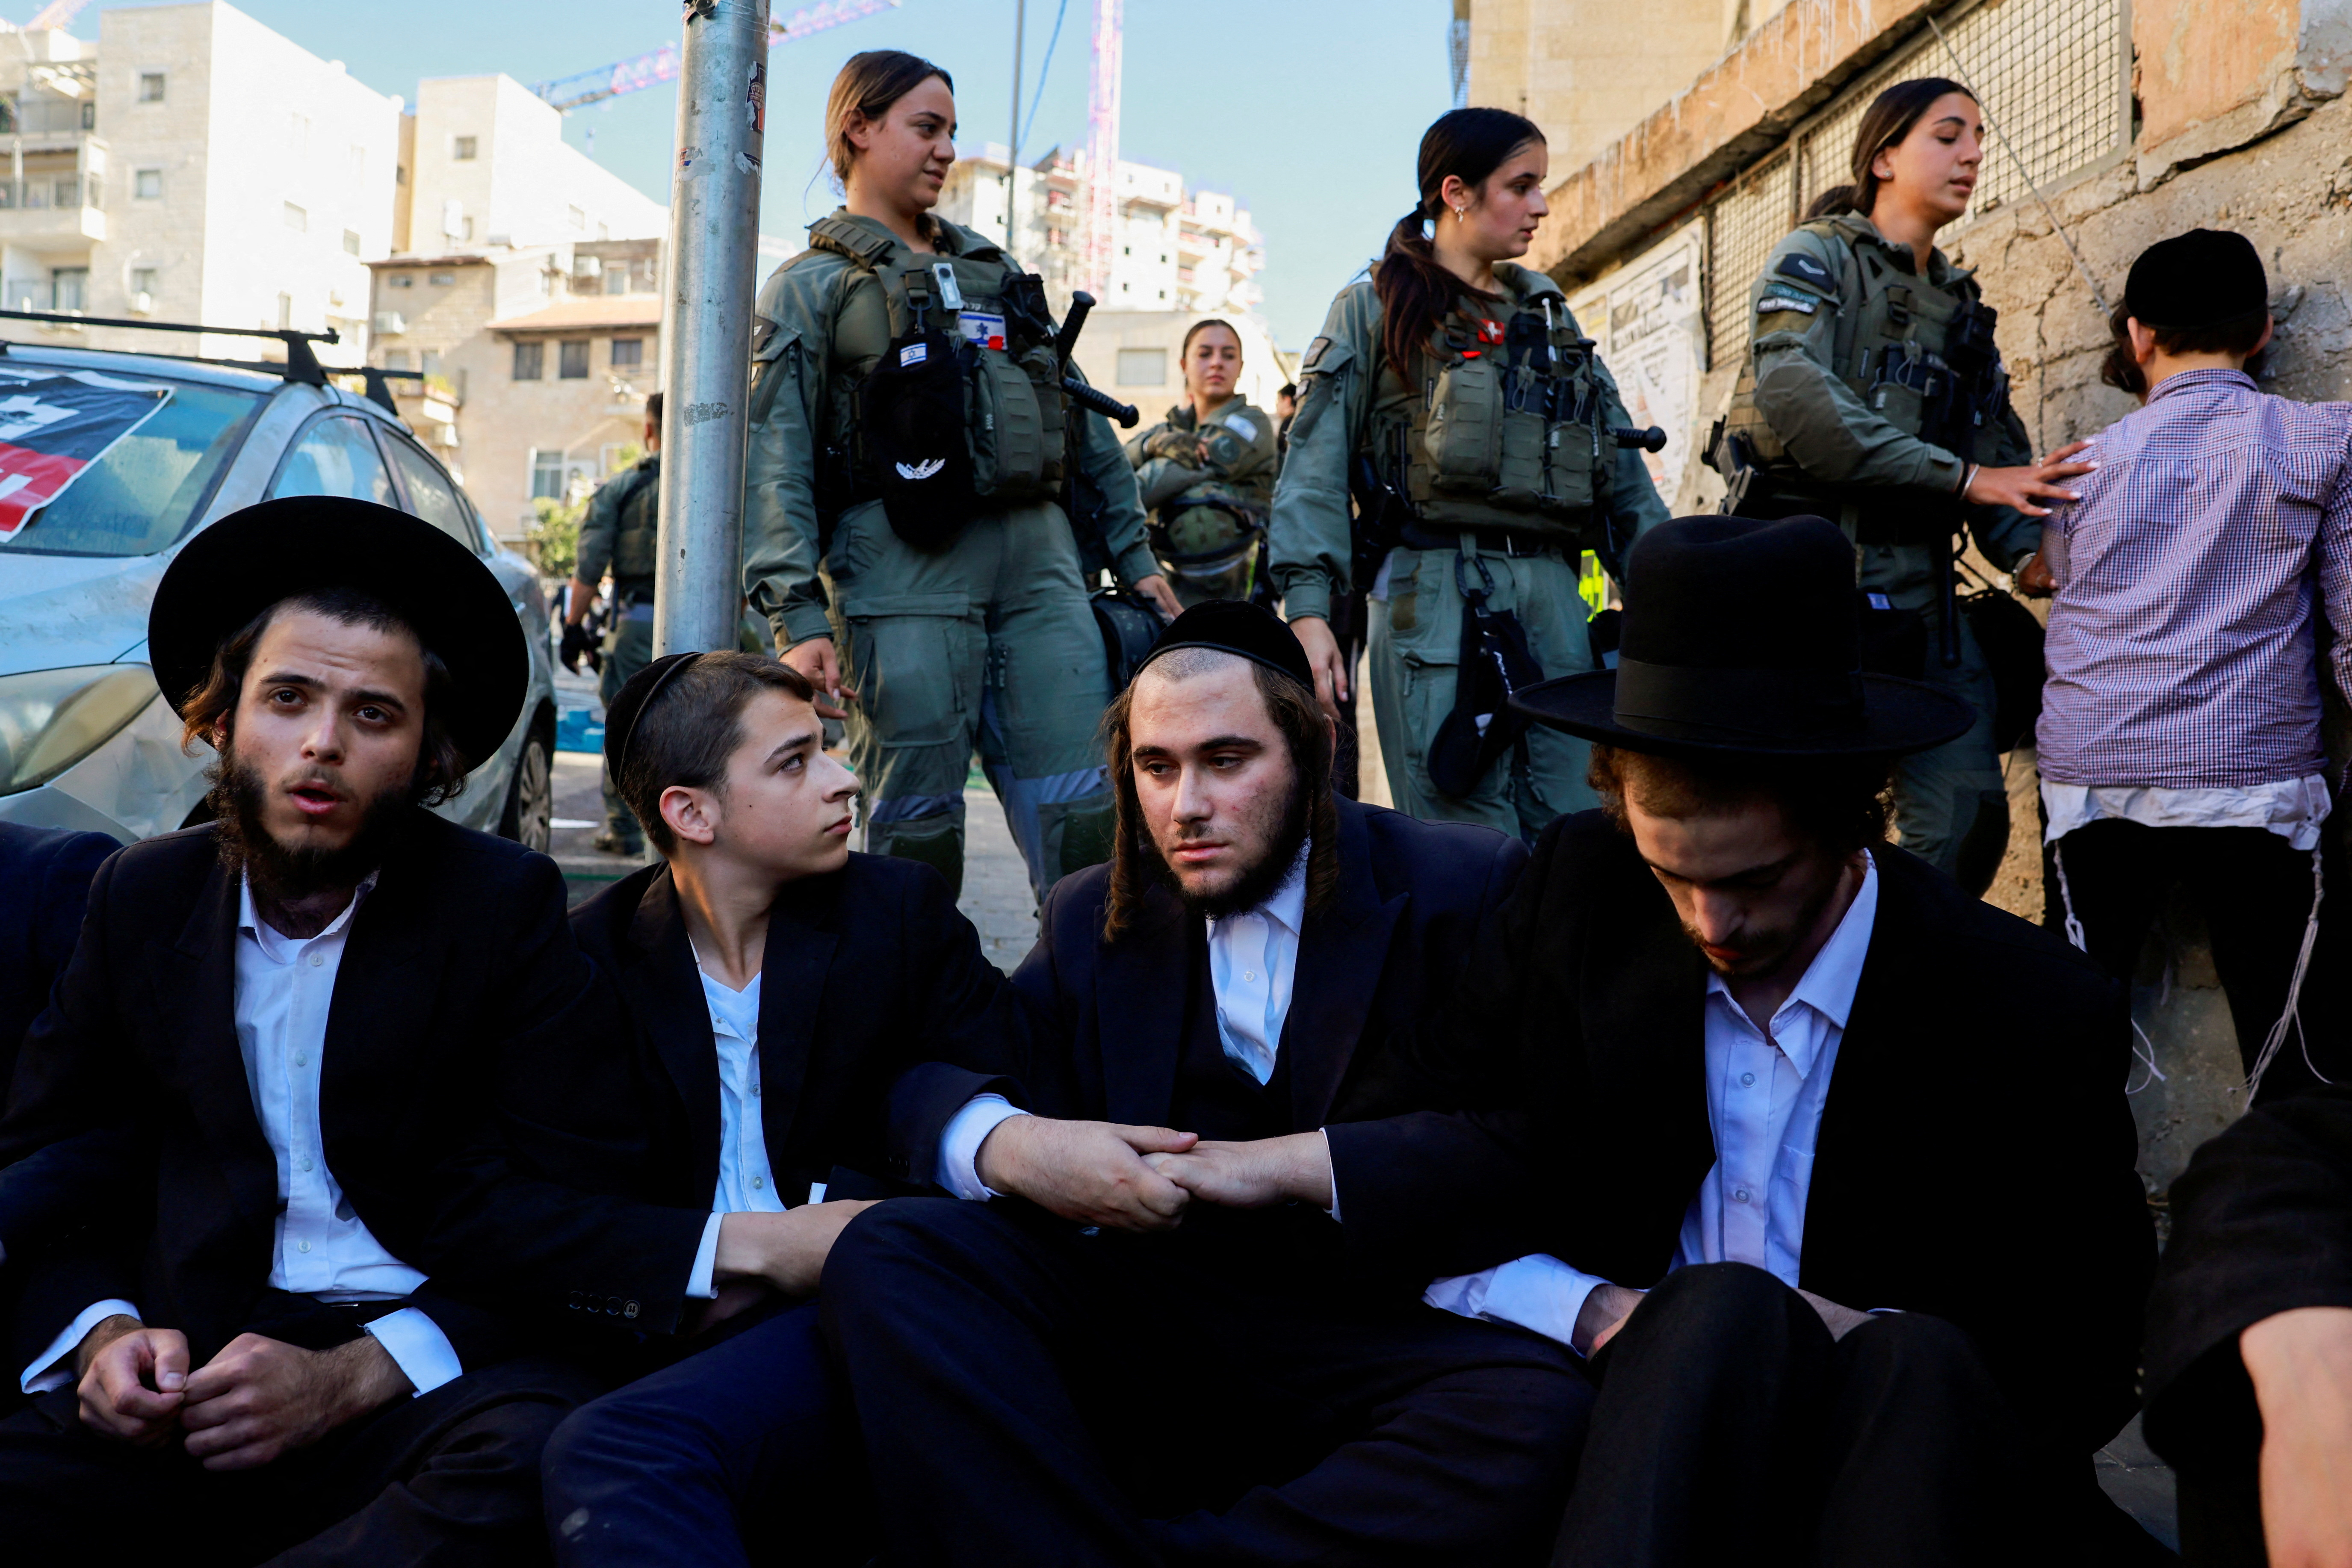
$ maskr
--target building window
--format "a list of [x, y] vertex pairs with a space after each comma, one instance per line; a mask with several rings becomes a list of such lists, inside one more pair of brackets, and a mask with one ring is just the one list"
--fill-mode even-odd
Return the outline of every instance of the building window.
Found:
[[571, 206], [567, 209], [570, 225], [575, 229], [584, 230], [586, 226], [586, 215], [583, 209], [577, 206]]
[[534, 500], [544, 499], [562, 501], [564, 489], [564, 468], [563, 453], [559, 449], [545, 449], [534, 448], [531, 452], [530, 497]]
[[391, 349], [383, 352], [383, 369], [404, 371], [410, 369], [410, 354], [406, 349]]
[[513, 379], [520, 381], [534, 381], [543, 378], [544, 343], [539, 341], [517, 341], [513, 346]]
[[297, 232], [307, 232], [307, 210], [290, 201], [283, 204], [283, 226]]
[[611, 341], [611, 363], [615, 368], [634, 368], [642, 364], [644, 342], [640, 338], [616, 338]]
[[583, 340], [562, 342], [559, 345], [559, 379], [585, 379], [589, 372], [589, 342]]
[[414, 288], [415, 279], [415, 275], [407, 273], [393, 274], [388, 280], [391, 287], [404, 289]]
[[163, 72], [143, 72], [139, 77], [138, 101], [143, 103], [159, 103], [164, 101], [166, 78]]
[[345, 229], [342, 235], [342, 248], [349, 255], [356, 257], [362, 253], [362, 237], [358, 230]]
[[51, 310], [61, 311], [81, 310], [86, 308], [89, 268], [51, 268]]
[[280, 292], [277, 297], [277, 325], [279, 330], [290, 330], [292, 326], [293, 302], [289, 294]]
[[1160, 386], [1166, 384], [1167, 351], [1162, 347], [1118, 350], [1116, 364], [1117, 384], [1128, 386]]
[[131, 291], [135, 295], [140, 294], [152, 295], [158, 290], [159, 270], [154, 268], [134, 268], [130, 272]]
[[395, 185], [400, 186], [405, 186], [408, 183], [408, 170], [404, 164], [395, 164]]
[[428, 274], [428, 281], [435, 286], [449, 286], [454, 284], [455, 275], [453, 271], [436, 271]]
[[81, 129], [87, 131], [95, 129], [96, 120], [96, 104], [94, 100], [81, 103], [79, 110], [79, 124]]
[[134, 198], [141, 200], [159, 200], [163, 195], [163, 171], [159, 167], [134, 171]]
[[478, 155], [478, 139], [473, 136], [458, 136], [453, 138], [452, 155], [454, 161], [474, 161]]
[[[441, 377], [443, 374], [442, 356], [438, 349], [425, 349], [420, 352], [420, 372], [429, 377]], [[462, 382], [462, 372], [458, 379]]]

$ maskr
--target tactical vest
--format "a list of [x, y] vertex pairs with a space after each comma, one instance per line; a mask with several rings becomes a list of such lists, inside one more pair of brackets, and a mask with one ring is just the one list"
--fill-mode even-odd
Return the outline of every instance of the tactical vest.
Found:
[[657, 527], [658, 456], [643, 459], [623, 482], [629, 487], [617, 506], [617, 527], [611, 568], [617, 585], [633, 585], [639, 582], [651, 583], [658, 569]]
[[850, 501], [881, 494], [885, 468], [900, 460], [858, 415], [858, 388], [896, 344], [901, 357], [927, 330], [944, 333], [960, 372], [971, 496], [991, 510], [1055, 496], [1064, 477], [1068, 432], [1060, 368], [1040, 279], [1016, 271], [1000, 255], [915, 257], [912, 265], [887, 268], [898, 242], [835, 215], [811, 226], [812, 246], [843, 257], [878, 280], [887, 312], [888, 342], [869, 343], [835, 340], [836, 359], [866, 369], [835, 380], [835, 430], [849, 432]]
[[1387, 487], [1409, 500], [1416, 521], [1450, 530], [1476, 528], [1549, 534], [1582, 543], [1600, 533], [1594, 521], [1607, 507], [1615, 449], [1593, 341], [1578, 335], [1559, 295], [1539, 289], [1496, 321], [1474, 303], [1452, 311], [1433, 334], [1428, 352], [1410, 372], [1385, 366], [1376, 390], [1371, 423], [1376, 464]]
[[[1961, 277], [1940, 288], [1904, 264], [1908, 251], [1883, 239], [1861, 218], [1814, 219], [1800, 228], [1830, 241], [1843, 264], [1834, 284], [1840, 303], [1831, 370], [1869, 407], [1905, 433], [1943, 447], [1968, 462], [1980, 459], [1979, 442], [1994, 437], [2009, 385], [1993, 337], [1998, 312], [1982, 303], [1972, 278]], [[1805, 475], [1756, 405], [1757, 356], [1752, 339], [1724, 426], [1725, 436], [1741, 437], [1776, 492], [1828, 496], [1837, 489]], [[1793, 301], [1787, 310], [1809, 310], [1817, 300], [1802, 288], [1781, 288], [1769, 278], [1759, 312], [1769, 317], [1776, 293]], [[1831, 287], [1810, 258], [1784, 258], [1779, 273], [1797, 268], [1816, 289]]]

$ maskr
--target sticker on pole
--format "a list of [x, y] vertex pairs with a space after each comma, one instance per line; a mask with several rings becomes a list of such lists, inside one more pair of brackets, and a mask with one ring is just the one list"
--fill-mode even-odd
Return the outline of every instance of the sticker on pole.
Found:
[[0, 543], [12, 540], [34, 513], [52, 503], [115, 445], [158, 412], [172, 395], [168, 387], [62, 375], [28, 380], [0, 380]]

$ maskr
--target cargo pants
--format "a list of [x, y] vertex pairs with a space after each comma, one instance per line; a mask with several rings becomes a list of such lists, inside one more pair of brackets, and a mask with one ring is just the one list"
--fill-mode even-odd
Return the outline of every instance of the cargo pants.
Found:
[[[654, 605], [649, 594], [633, 604], [618, 616], [605, 637], [599, 689], [600, 698], [607, 708], [627, 680], [645, 668], [652, 659]], [[642, 829], [616, 789], [608, 761], [603, 764], [602, 789], [604, 815], [604, 830], [624, 847], [642, 846]]]
[[1990, 886], [2006, 851], [2011, 826], [2008, 796], [1994, 739], [1995, 689], [1990, 668], [1964, 616], [1958, 617], [1958, 668], [1946, 668], [1939, 655], [1940, 605], [1931, 552], [1925, 546], [1866, 543], [1860, 545], [1858, 584], [1865, 593], [1885, 594], [1892, 607], [1920, 612], [1927, 626], [1927, 652], [1921, 679], [1968, 701], [1977, 716], [1972, 727], [1955, 741], [1897, 760], [1893, 788], [1894, 822], [1899, 845], [1951, 876], [1972, 896], [1980, 896]]
[[919, 552], [897, 536], [877, 501], [850, 509], [839, 521], [825, 559], [834, 636], [856, 700], [847, 704], [850, 763], [863, 785], [860, 808], [867, 852], [925, 861], [938, 868], [960, 894], [965, 847], [965, 779], [976, 751], [1023, 856], [1037, 899], [1065, 874], [1109, 858], [1114, 805], [1097, 728], [1111, 695], [1108, 670], [1069, 525], [1058, 506], [1045, 501], [977, 518], [944, 550]]
[[[1377, 728], [1394, 807], [1420, 819], [1471, 822], [1532, 841], [1553, 818], [1600, 804], [1586, 778], [1591, 744], [1561, 731], [1538, 725], [1528, 728], [1521, 746], [1497, 759], [1467, 798], [1440, 795], [1431, 781], [1427, 759], [1431, 742], [1454, 706], [1466, 602], [1456, 584], [1457, 551], [1399, 549], [1390, 556], [1387, 595], [1369, 605], [1369, 667]], [[1577, 561], [1560, 552], [1510, 556], [1482, 549], [1478, 553], [1496, 584], [1488, 608], [1516, 613], [1546, 678], [1577, 673], [1593, 668]]]

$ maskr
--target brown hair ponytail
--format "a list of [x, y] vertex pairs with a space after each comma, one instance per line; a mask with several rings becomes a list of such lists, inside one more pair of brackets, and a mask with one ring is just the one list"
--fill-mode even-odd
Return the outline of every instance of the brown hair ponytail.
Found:
[[1455, 300], [1476, 292], [1440, 264], [1422, 227], [1444, 213], [1442, 189], [1447, 177], [1457, 177], [1475, 189], [1522, 148], [1545, 140], [1539, 127], [1523, 116], [1490, 107], [1450, 110], [1431, 125], [1421, 141], [1418, 158], [1418, 203], [1393, 227], [1372, 279], [1383, 310], [1382, 351], [1390, 363], [1409, 381], [1413, 362]]
[[1965, 85], [1948, 79], [1934, 77], [1904, 80], [1888, 87], [1874, 98], [1859, 122], [1850, 157], [1851, 183], [1826, 189], [1807, 206], [1806, 220], [1851, 211], [1867, 216], [1872, 212], [1881, 181], [1871, 170], [1878, 153], [1902, 142], [1937, 100], [1954, 93], [1976, 101], [1975, 94]]
[[853, 115], [869, 123], [879, 122], [894, 104], [929, 78], [937, 77], [953, 92], [952, 79], [946, 70], [922, 58], [898, 50], [874, 50], [855, 54], [842, 66], [830, 89], [825, 114], [826, 150], [837, 184], [844, 188], [857, 152], [847, 135]]

